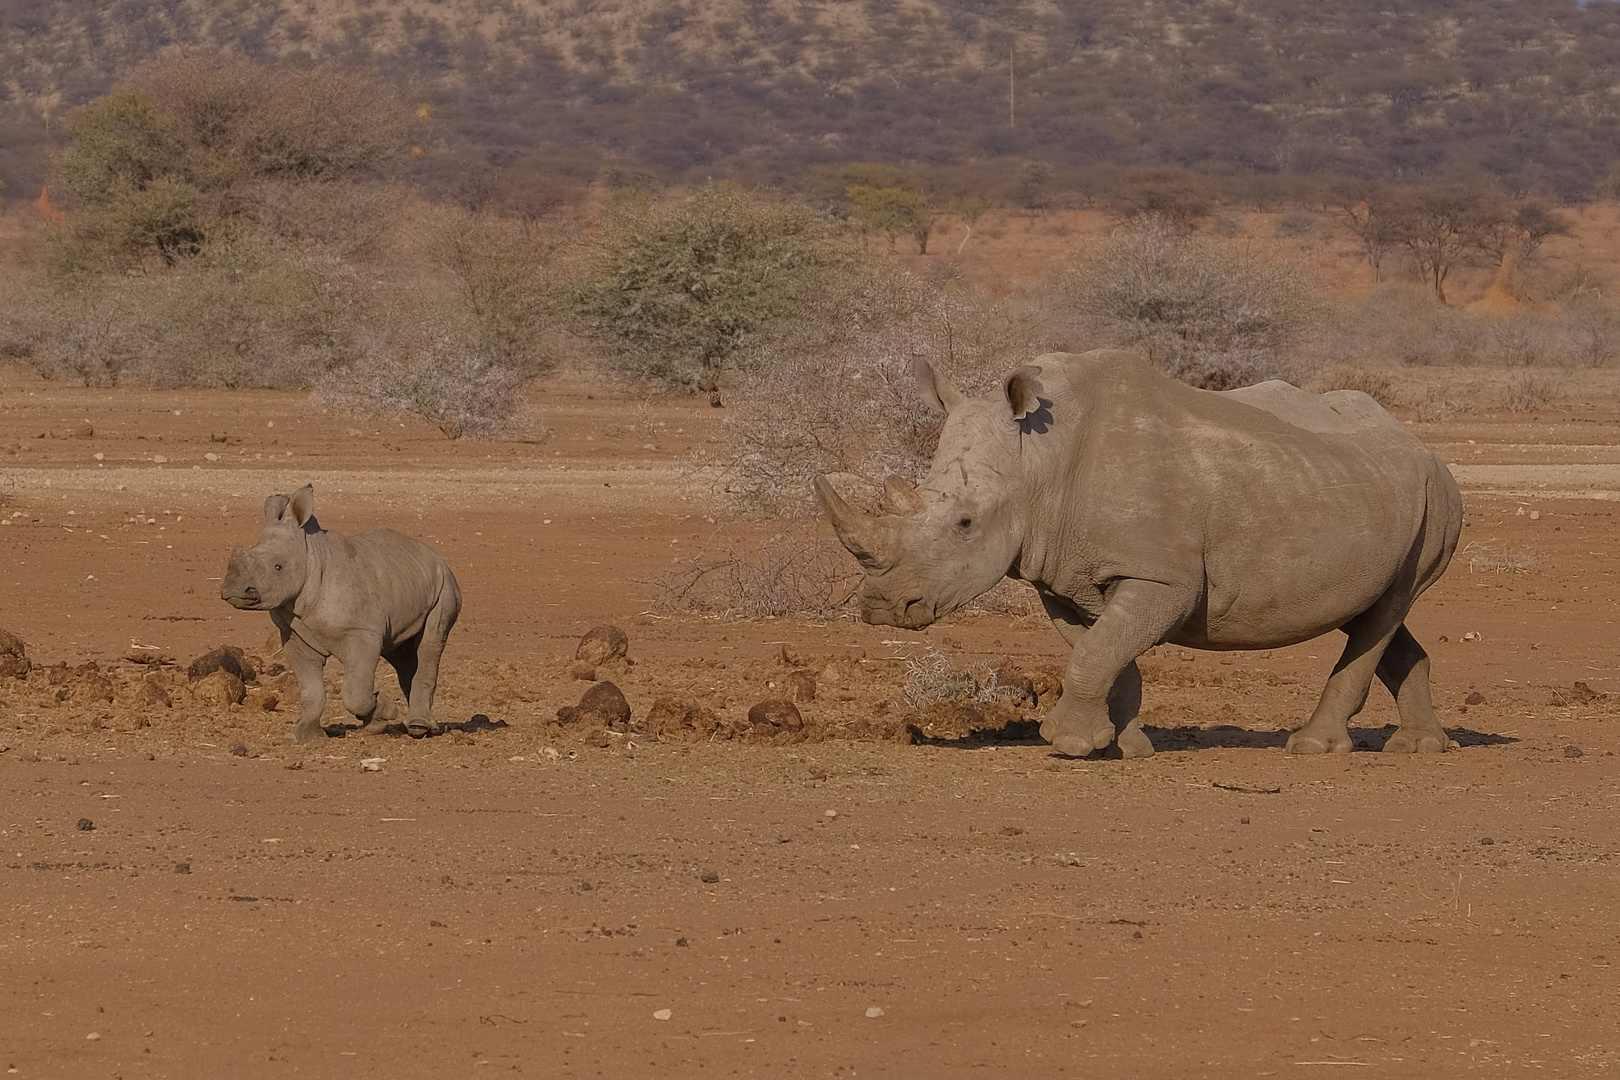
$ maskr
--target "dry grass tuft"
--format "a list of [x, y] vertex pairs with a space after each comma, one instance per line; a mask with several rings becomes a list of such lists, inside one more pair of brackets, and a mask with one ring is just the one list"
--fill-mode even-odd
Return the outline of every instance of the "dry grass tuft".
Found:
[[1461, 554], [1467, 558], [1470, 573], [1508, 573], [1523, 574], [1533, 572], [1539, 561], [1534, 550], [1525, 545], [1509, 546], [1495, 540], [1472, 541], [1465, 546]]

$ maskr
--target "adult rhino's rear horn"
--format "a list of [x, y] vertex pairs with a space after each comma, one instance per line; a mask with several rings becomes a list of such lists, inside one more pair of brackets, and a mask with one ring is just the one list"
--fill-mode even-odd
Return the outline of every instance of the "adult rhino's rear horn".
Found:
[[872, 569], [885, 565], [885, 555], [892, 547], [896, 522], [890, 517], [866, 514], [850, 506], [837, 492], [825, 476], [817, 476], [814, 481], [814, 487], [840, 541], [865, 568]]
[[922, 512], [926, 507], [926, 502], [911, 483], [898, 474], [889, 474], [884, 481], [884, 507], [896, 514], [911, 516]]

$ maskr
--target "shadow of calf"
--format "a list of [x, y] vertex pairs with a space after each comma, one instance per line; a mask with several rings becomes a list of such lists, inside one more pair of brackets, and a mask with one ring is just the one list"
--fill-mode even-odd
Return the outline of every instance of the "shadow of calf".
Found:
[[[493, 720], [485, 714], [480, 713], [461, 723], [441, 723], [439, 735], [455, 732], [470, 734], [502, 730], [510, 726], [506, 720]], [[359, 725], [346, 725], [341, 723], [324, 726], [327, 736], [333, 738], [344, 738], [360, 730]], [[389, 724], [384, 731], [379, 734], [391, 737], [401, 737], [410, 735], [402, 721]], [[438, 736], [411, 736], [419, 738], [430, 738]]]

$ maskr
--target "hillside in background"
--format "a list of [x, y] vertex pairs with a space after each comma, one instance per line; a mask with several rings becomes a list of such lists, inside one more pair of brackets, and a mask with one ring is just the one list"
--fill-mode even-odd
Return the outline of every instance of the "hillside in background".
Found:
[[1397, 5], [1361, 0], [1322, 4], [1285, 0], [1063, 4], [1041, 0], [618, 0], [433, 2], [429, 0], [119, 0], [0, 0], [0, 176], [12, 197], [36, 194], [66, 111], [105, 90], [163, 48], [218, 50], [262, 60], [370, 67], [407, 86], [434, 116], [418, 178], [432, 190], [479, 170], [568, 184], [589, 181], [611, 166], [671, 184], [717, 175], [794, 185], [814, 163], [879, 160], [913, 167], [940, 189], [1005, 196], [1019, 162], [1037, 158], [1055, 167], [1058, 189], [1084, 192], [1121, 167], [1168, 164], [1202, 171], [1257, 203], [1288, 195], [1299, 177], [1340, 176], [1410, 180], [1485, 174], [1515, 192], [1573, 201], [1608, 192], [1620, 147], [1620, 5], [1556, 0], [1423, 0]]

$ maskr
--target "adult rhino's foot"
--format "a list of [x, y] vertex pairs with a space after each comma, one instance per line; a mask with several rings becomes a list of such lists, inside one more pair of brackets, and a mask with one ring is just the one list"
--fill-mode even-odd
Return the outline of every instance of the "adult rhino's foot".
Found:
[[1308, 724], [1289, 736], [1286, 745], [1287, 752], [1298, 754], [1307, 754], [1350, 753], [1353, 744], [1348, 732], [1342, 727], [1332, 731], [1326, 727]]
[[1108, 757], [1118, 756], [1123, 759], [1149, 758], [1156, 752], [1152, 743], [1143, 731], [1138, 721], [1134, 720], [1118, 733], [1114, 746], [1109, 748]]
[[412, 718], [407, 721], [406, 728], [408, 734], [414, 738], [420, 738], [441, 734], [442, 728], [440, 724], [430, 719], [420, 718]]
[[1096, 751], [1106, 749], [1115, 739], [1115, 728], [1109, 718], [1106, 703], [1101, 701], [1081, 703], [1076, 700], [1074, 695], [1066, 694], [1042, 723], [1041, 735], [1058, 754], [1071, 757], [1085, 757]]
[[1443, 729], [1436, 723], [1432, 728], [1427, 726], [1412, 728], [1402, 726], [1389, 737], [1382, 749], [1383, 753], [1402, 754], [1443, 753], [1449, 744], [1449, 738]]

